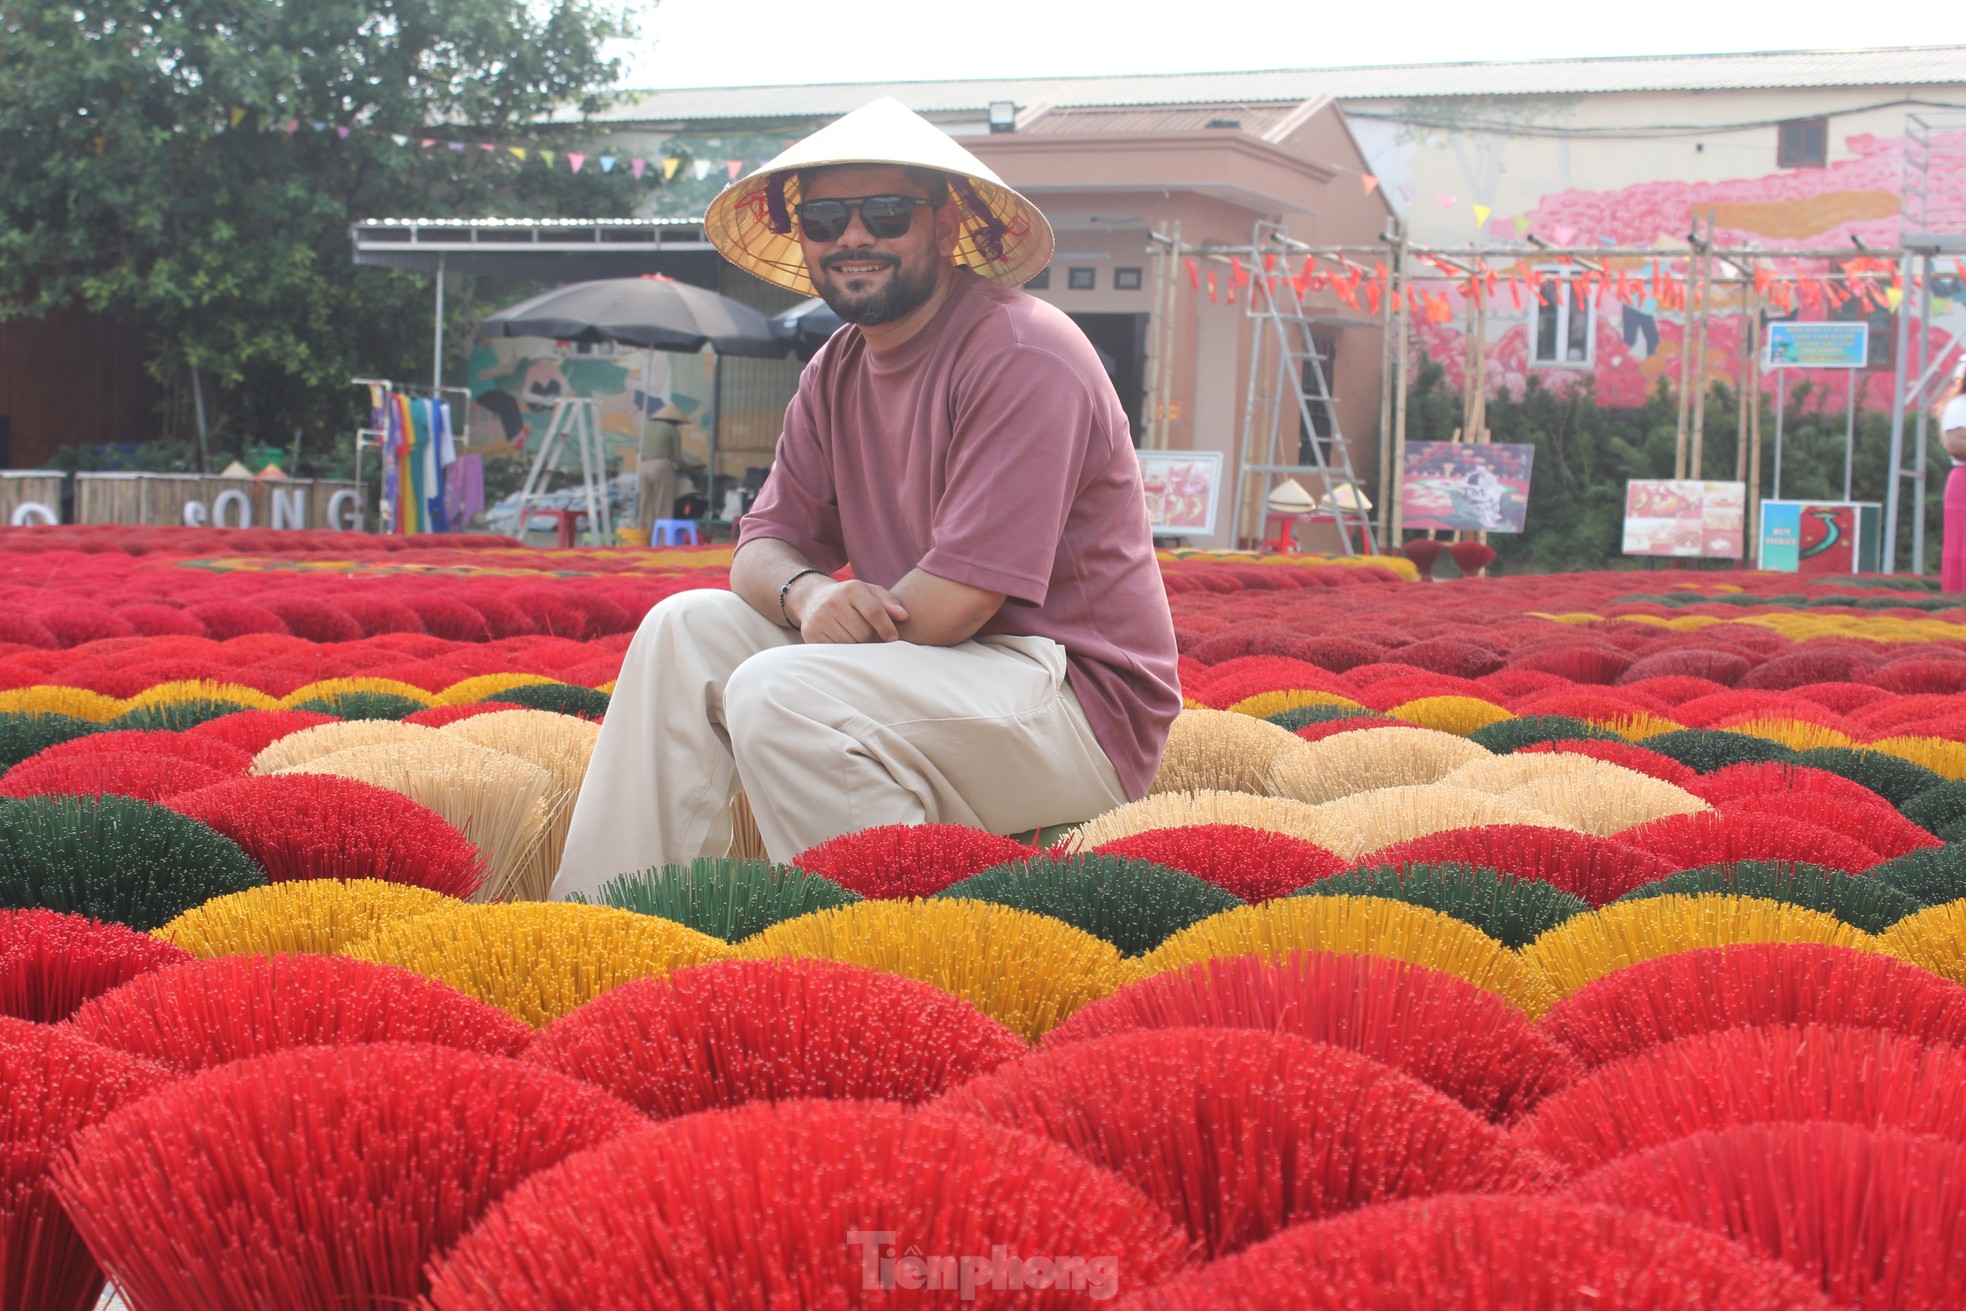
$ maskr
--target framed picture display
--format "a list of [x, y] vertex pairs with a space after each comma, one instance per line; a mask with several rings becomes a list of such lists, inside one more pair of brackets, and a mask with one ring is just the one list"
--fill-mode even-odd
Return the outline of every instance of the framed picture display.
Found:
[[1136, 452], [1141, 466], [1150, 525], [1155, 536], [1209, 536], [1215, 532], [1222, 483], [1223, 453], [1215, 451], [1144, 450]]

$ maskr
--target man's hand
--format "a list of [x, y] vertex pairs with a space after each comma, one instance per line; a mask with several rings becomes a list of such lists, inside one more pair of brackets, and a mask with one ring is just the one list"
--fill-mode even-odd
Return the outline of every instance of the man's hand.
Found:
[[810, 643], [856, 643], [896, 641], [900, 635], [896, 624], [908, 619], [908, 612], [887, 589], [859, 580], [835, 581], [820, 575], [810, 575], [799, 580], [786, 596], [786, 609], [797, 625], [803, 639]]

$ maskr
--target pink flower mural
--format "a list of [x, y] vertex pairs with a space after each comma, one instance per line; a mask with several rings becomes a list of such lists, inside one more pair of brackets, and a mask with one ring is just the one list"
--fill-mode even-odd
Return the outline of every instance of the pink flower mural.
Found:
[[[1527, 216], [1527, 231], [1558, 245], [1648, 247], [1660, 242], [1681, 245], [1698, 217], [1712, 216], [1717, 244], [1771, 251], [1848, 249], [1860, 257], [1855, 238], [1876, 250], [1899, 244], [1904, 139], [1859, 135], [1844, 142], [1853, 155], [1822, 168], [1794, 169], [1758, 177], [1715, 182], [1651, 181], [1603, 192], [1570, 188], [1545, 195]], [[1597, 294], [1590, 367], [1553, 367], [1530, 359], [1531, 322], [1504, 290], [1491, 305], [1486, 381], [1491, 393], [1519, 396], [1533, 372], [1548, 387], [1563, 391], [1591, 378], [1600, 404], [1617, 407], [1639, 406], [1662, 378], [1677, 387], [1687, 331], [1680, 313], [1648, 303], [1630, 305], [1603, 289]], [[1445, 369], [1450, 385], [1461, 386], [1465, 365], [1462, 297], [1445, 281], [1426, 286], [1434, 295], [1445, 293], [1453, 314], [1442, 322], [1416, 315], [1415, 334], [1422, 349]], [[1740, 384], [1743, 331], [1740, 316], [1716, 313], [1709, 323], [1702, 364], [1708, 381]], [[1931, 177], [1935, 207], [1966, 215], [1966, 151], [1942, 152]], [[1862, 373], [1860, 402], [1868, 407], [1889, 408], [1893, 378], [1887, 369]], [[1828, 260], [1778, 262], [1779, 276], [1821, 279], [1834, 272]], [[1849, 379], [1818, 376], [1817, 393], [1840, 409]], [[1652, 261], [1610, 258], [1603, 262], [1641, 280], [1649, 278]], [[1827, 314], [1819, 291], [1804, 289], [1801, 317], [1815, 319]], [[1937, 326], [1926, 330], [1931, 350], [1947, 350], [1951, 333]], [[1966, 301], [1936, 301], [1939, 316], [1966, 311]], [[1684, 279], [1684, 258], [1667, 261], [1669, 276]], [[1772, 396], [1780, 375], [1762, 379], [1763, 390]], [[1966, 274], [1946, 260], [1944, 274]]]

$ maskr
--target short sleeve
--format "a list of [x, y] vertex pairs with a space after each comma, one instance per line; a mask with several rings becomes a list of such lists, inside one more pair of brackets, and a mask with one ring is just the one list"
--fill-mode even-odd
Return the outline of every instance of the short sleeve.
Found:
[[1103, 432], [1098, 397], [1077, 364], [1046, 348], [1026, 345], [995, 355], [956, 389], [945, 486], [933, 519], [931, 547], [919, 565], [926, 573], [1042, 606], [1048, 593], [1059, 545], [1079, 489], [1095, 432]]
[[1950, 431], [1966, 427], [1966, 394], [1948, 402], [1943, 411], [1940, 425], [1942, 431]]
[[811, 381], [810, 374], [788, 407], [771, 470], [753, 506], [743, 515], [738, 547], [757, 538], [772, 538], [789, 544], [824, 572], [834, 573], [847, 563], [836, 493], [821, 426], [815, 418], [806, 384]]

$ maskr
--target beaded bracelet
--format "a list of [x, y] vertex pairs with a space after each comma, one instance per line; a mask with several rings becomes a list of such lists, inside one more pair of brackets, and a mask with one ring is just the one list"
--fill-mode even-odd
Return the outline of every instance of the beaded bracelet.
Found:
[[796, 573], [781, 586], [777, 595], [782, 617], [786, 627], [795, 629], [799, 626], [792, 621], [786, 607], [786, 603], [790, 588], [801, 578], [809, 574], [821, 574], [825, 572], [815, 568], [806, 568]]

